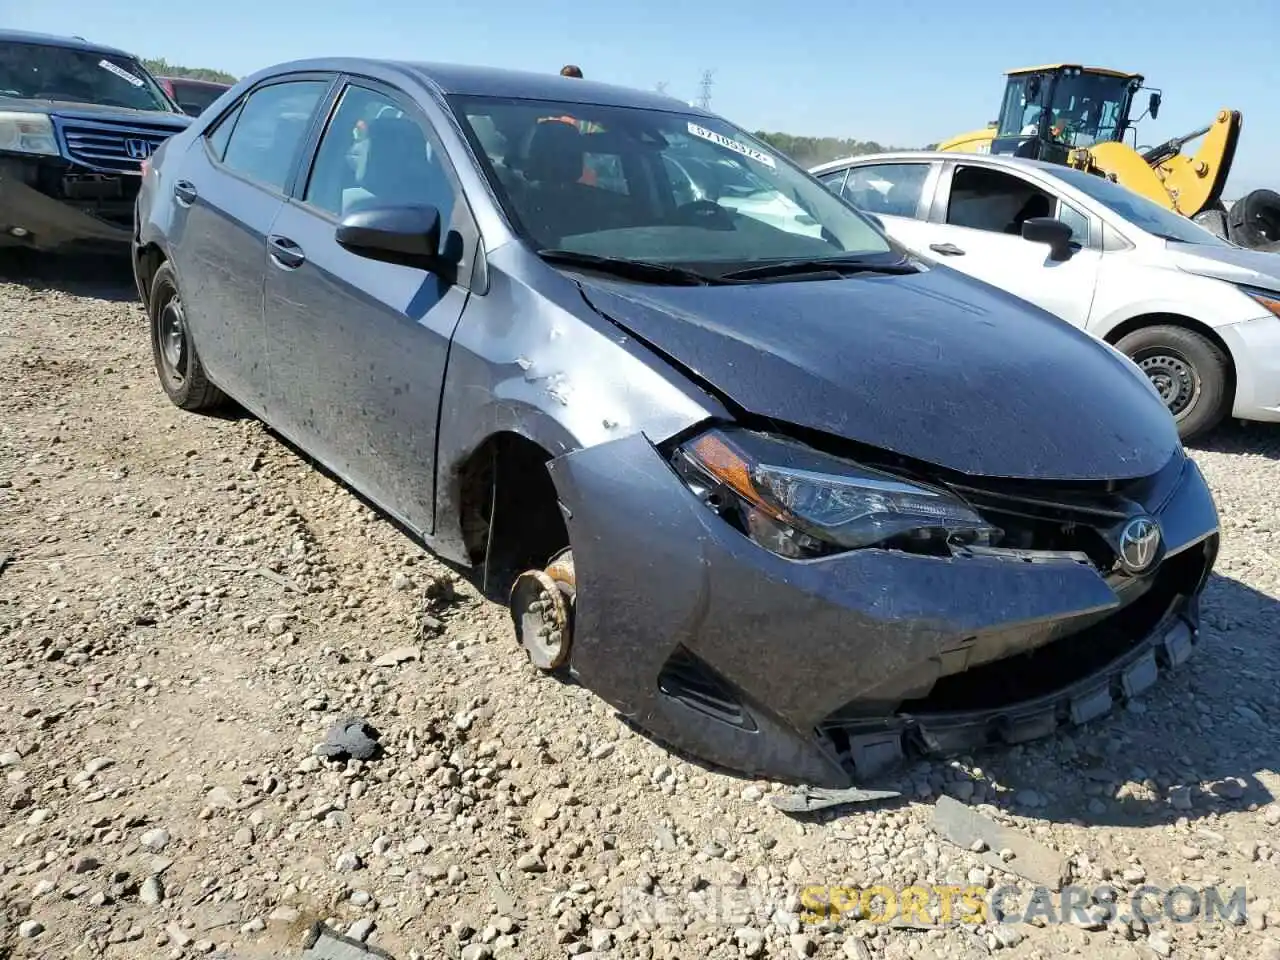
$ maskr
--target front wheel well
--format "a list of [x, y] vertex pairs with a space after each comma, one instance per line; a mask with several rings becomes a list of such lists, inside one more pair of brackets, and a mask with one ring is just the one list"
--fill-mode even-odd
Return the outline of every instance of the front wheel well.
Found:
[[569, 543], [567, 528], [553, 481], [546, 466], [554, 457], [537, 443], [513, 432], [500, 432], [486, 439], [466, 460], [460, 472], [459, 513], [464, 544], [472, 564], [483, 564], [489, 586], [504, 590], [519, 572], [532, 568], [541, 568]]
[[1234, 401], [1236, 371], [1232, 354], [1224, 340], [1210, 327], [1195, 319], [1181, 315], [1164, 313], [1153, 313], [1138, 316], [1125, 320], [1104, 336], [1105, 341], [1114, 347], [1126, 336], [1140, 329], [1156, 326], [1176, 326], [1192, 331], [1206, 338], [1221, 350], [1227, 362], [1228, 380], [1226, 387], [1226, 395], [1229, 401]]
[[160, 267], [167, 259], [158, 245], [154, 243], [150, 243], [140, 249], [136, 255], [137, 259], [136, 268], [140, 295], [144, 308], [149, 310], [152, 281]]

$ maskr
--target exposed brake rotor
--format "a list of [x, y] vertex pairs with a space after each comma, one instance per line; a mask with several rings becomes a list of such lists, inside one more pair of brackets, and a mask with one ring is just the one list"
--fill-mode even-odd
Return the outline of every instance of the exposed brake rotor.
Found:
[[557, 556], [545, 570], [528, 570], [517, 577], [511, 592], [510, 609], [517, 635], [532, 663], [543, 671], [554, 671], [568, 662], [571, 644], [572, 608], [576, 593], [576, 579], [571, 551], [566, 550]]

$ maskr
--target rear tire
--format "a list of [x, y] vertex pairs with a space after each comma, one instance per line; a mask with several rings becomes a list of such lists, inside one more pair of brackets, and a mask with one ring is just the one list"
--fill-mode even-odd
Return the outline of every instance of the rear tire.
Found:
[[1184, 327], [1171, 325], [1156, 325], [1139, 329], [1121, 338], [1116, 347], [1136, 363], [1152, 381], [1173, 416], [1183, 442], [1202, 436], [1215, 428], [1229, 411], [1230, 362], [1223, 350], [1202, 334]]
[[1280, 193], [1265, 189], [1257, 189], [1235, 202], [1228, 213], [1229, 239], [1240, 246], [1252, 249], [1264, 247], [1280, 241]]
[[166, 261], [158, 269], [152, 281], [149, 314], [154, 364], [163, 389], [172, 402], [181, 409], [194, 412], [212, 410], [226, 403], [226, 396], [208, 380], [187, 325], [175, 273]]

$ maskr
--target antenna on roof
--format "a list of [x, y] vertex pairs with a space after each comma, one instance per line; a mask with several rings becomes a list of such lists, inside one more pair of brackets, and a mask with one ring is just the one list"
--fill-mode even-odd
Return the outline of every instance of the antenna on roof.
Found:
[[714, 82], [713, 78], [714, 70], [704, 70], [700, 83], [701, 93], [699, 99], [699, 106], [704, 110], [710, 110], [711, 96], [711, 89]]

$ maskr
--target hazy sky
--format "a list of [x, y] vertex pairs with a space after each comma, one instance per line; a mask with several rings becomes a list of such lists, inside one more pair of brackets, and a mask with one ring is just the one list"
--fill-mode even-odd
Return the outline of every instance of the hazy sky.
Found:
[[0, 0], [0, 26], [78, 35], [184, 65], [220, 68], [241, 76], [280, 61], [328, 54], [484, 64], [554, 72], [567, 61], [579, 64], [590, 78], [648, 89], [664, 81], [670, 94], [694, 100], [703, 70], [715, 70], [711, 109], [750, 129], [873, 139], [889, 146], [919, 147], [980, 126], [996, 116], [1006, 68], [1066, 61], [1138, 71], [1165, 94], [1159, 119], [1139, 125], [1139, 143], [1151, 145], [1209, 123], [1221, 107], [1242, 110], [1244, 128], [1227, 197], [1261, 185], [1280, 189], [1280, 58], [1271, 46], [1280, 31], [1280, 0], [1232, 0], [1219, 6], [1188, 0], [1046, 3], [1018, 0], [852, 2], [816, 5], [813, 18], [802, 16], [801, 7], [762, 0], [725, 0], [571, 3], [564, 0], [365, 0], [309, 0], [287, 3], [240, 0], [135, 0], [119, 5], [92, 0]]

